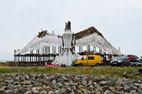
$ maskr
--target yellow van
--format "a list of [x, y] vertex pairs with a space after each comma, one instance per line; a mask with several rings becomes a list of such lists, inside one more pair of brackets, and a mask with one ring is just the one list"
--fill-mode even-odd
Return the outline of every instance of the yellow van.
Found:
[[84, 56], [77, 58], [73, 63], [74, 66], [78, 65], [81, 66], [97, 66], [101, 64], [102, 64], [102, 60], [101, 56], [97, 55], [84, 55]]

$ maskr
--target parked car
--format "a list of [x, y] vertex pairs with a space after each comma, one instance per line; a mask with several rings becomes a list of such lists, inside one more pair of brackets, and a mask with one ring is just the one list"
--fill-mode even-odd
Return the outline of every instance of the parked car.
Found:
[[47, 64], [47, 62], [45, 62], [45, 67], [61, 67], [58, 65]]
[[138, 62], [141, 63], [142, 63], [142, 59], [139, 59]]
[[128, 57], [126, 56], [118, 56], [114, 58], [111, 62], [111, 66], [130, 66], [130, 62]]
[[142, 61], [141, 60], [131, 59], [130, 62], [131, 66], [142, 66]]
[[102, 60], [101, 56], [97, 55], [87, 55], [80, 57], [76, 59], [73, 63], [73, 66], [78, 66], [76, 65], [81, 66], [98, 66], [102, 64], [103, 63]]

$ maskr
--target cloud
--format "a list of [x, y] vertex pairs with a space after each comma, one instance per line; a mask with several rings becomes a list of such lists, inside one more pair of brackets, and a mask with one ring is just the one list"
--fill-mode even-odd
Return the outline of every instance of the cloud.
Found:
[[0, 3], [0, 42], [2, 46], [0, 48], [0, 58], [7, 59], [13, 59], [13, 51], [14, 49], [21, 48], [27, 44], [41, 29], [41, 28], [46, 29], [51, 32], [53, 30], [58, 34], [62, 34], [64, 29], [64, 23], [69, 19], [72, 23], [72, 31], [74, 32], [78, 32], [91, 26], [93, 26], [97, 28], [115, 47], [121, 47], [122, 51], [122, 53], [135, 54], [141, 57], [142, 51], [140, 48], [142, 47], [140, 40], [142, 34], [141, 30], [142, 18], [142, 5], [141, 7], [142, 1], [140, 0], [86, 0], [1, 0]]

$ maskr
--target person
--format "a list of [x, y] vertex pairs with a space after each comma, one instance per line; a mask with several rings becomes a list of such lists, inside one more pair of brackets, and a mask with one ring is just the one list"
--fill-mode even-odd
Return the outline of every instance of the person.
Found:
[[68, 21], [68, 30], [71, 30], [71, 23], [72, 22]]
[[65, 23], [65, 30], [71, 30], [71, 22], [69, 21]]
[[65, 26], [65, 30], [68, 30], [68, 23], [66, 21]]

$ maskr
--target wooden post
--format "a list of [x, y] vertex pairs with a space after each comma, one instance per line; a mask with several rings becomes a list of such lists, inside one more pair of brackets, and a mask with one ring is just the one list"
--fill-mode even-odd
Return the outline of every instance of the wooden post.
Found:
[[20, 62], [20, 66], [22, 66], [22, 60], [23, 62], [22, 56], [20, 56], [21, 60]]
[[43, 46], [41, 49], [41, 54], [43, 54]]
[[47, 54], [50, 54], [50, 46], [48, 46], [47, 49]]
[[39, 65], [41, 65], [42, 59], [41, 61], [42, 57], [40, 54], [40, 61]]
[[93, 49], [95, 55], [96, 53], [96, 47], [94, 45]]
[[25, 67], [25, 54], [23, 57], [23, 64]]
[[29, 56], [30, 58], [30, 63], [31, 61], [31, 56]]
[[102, 54], [102, 50], [103, 49], [99, 48], [99, 53]]
[[56, 54], [56, 47], [54, 46], [52, 46], [52, 54]]
[[19, 56], [17, 56], [18, 58], [18, 62], [17, 60], [18, 64], [17, 66], [19, 66], [19, 61], [20, 63]]
[[19, 65], [20, 67], [20, 62], [21, 58], [19, 55]]
[[42, 54], [46, 53], [44, 51], [44, 45], [42, 48]]
[[37, 62], [37, 55], [36, 57], [36, 64]]
[[39, 49], [37, 49], [36, 52], [36, 54], [39, 54]]
[[82, 53], [83, 51], [83, 47], [81, 46], [79, 46], [79, 53]]
[[62, 49], [61, 46], [58, 46], [58, 54], [60, 54]]
[[15, 57], [16, 53], [16, 50], [14, 50], [14, 62], [16, 62], [16, 55]]
[[87, 51], [90, 52], [90, 45], [87, 46]]

